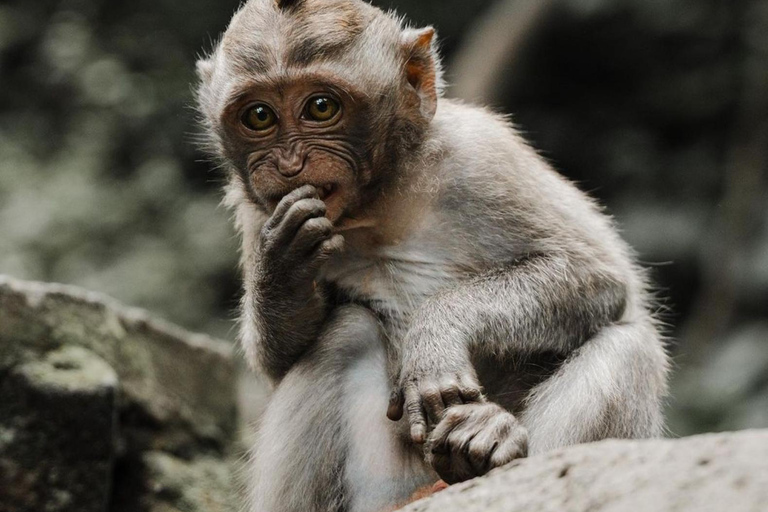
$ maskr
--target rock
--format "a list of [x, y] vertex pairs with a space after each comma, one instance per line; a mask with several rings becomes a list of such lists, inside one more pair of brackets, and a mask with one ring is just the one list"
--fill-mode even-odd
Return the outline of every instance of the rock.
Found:
[[182, 460], [161, 452], [151, 452], [144, 456], [144, 461], [148, 474], [148, 484], [151, 494], [153, 510], [164, 510], [163, 505], [175, 506], [184, 511], [223, 512], [233, 509], [233, 490], [229, 466], [214, 458], [200, 458], [193, 462]]
[[230, 512], [238, 510], [237, 503], [238, 496], [232, 476], [233, 472], [233, 464], [229, 461], [217, 457], [200, 456], [190, 460], [177, 457], [164, 452], [154, 451], [143, 453], [139, 459], [132, 460], [122, 467], [122, 472], [131, 478], [123, 480], [123, 485], [114, 493], [110, 512], [133, 512], [137, 511], [158, 512], [182, 511], [187, 512]]
[[711, 434], [672, 440], [610, 440], [567, 448], [514, 462], [483, 477], [453, 486], [431, 497], [402, 508], [403, 512], [627, 512], [764, 512], [768, 503], [768, 429], [721, 434]]
[[235, 510], [232, 492], [237, 375], [229, 344], [152, 319], [144, 311], [125, 307], [105, 296], [62, 285], [25, 282], [0, 275], [0, 512], [172, 511], [219, 512]]
[[131, 440], [155, 449], [184, 450], [185, 446], [200, 440], [219, 446], [227, 442], [235, 427], [235, 372], [230, 344], [199, 334], [192, 334], [170, 324], [150, 318], [146, 311], [126, 307], [103, 295], [69, 286], [20, 281], [0, 275], [0, 369], [14, 367], [63, 346], [79, 346], [92, 351], [113, 367], [119, 378], [123, 397], [122, 420], [135, 427]]
[[116, 390], [118, 382], [115, 372], [105, 361], [88, 350], [74, 346], [67, 346], [49, 353], [40, 360], [27, 363], [12, 369], [0, 384], [0, 483], [0, 509], [9, 511], [40, 510], [53, 511], [76, 510], [85, 512], [105, 510], [111, 494], [111, 473], [114, 462], [117, 419]]

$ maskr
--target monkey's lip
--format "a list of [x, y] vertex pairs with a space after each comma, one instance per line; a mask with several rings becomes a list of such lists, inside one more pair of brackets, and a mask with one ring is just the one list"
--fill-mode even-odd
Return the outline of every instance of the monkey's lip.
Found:
[[336, 192], [337, 188], [336, 184], [324, 184], [326, 185], [317, 186], [318, 193], [320, 200], [324, 200], [328, 198]]

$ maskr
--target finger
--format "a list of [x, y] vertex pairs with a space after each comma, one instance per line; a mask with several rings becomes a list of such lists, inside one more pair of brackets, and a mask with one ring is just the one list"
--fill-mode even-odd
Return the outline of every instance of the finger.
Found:
[[461, 377], [459, 387], [459, 394], [464, 403], [475, 403], [484, 402], [485, 399], [482, 393], [482, 388], [476, 378], [472, 375], [465, 374]]
[[402, 391], [399, 389], [394, 389], [391, 394], [387, 411], [387, 416], [390, 420], [394, 421], [398, 421], [402, 418], [403, 414], [403, 409], [404, 399]]
[[428, 385], [421, 389], [421, 397], [423, 401], [423, 406], [427, 413], [429, 421], [435, 426], [440, 420], [445, 408], [440, 389], [434, 385]]
[[521, 444], [514, 439], [508, 438], [498, 444], [498, 445], [489, 457], [488, 470], [501, 466], [521, 457], [525, 457], [527, 454], [527, 445]]
[[462, 406], [455, 406], [446, 410], [441, 420], [432, 432], [430, 436], [429, 446], [432, 453], [447, 453], [451, 450], [448, 445], [448, 438], [452, 431], [463, 423], [466, 419], [466, 415], [463, 410]]
[[273, 229], [280, 223], [287, 212], [292, 205], [299, 200], [306, 198], [319, 198], [317, 190], [313, 185], [305, 185], [294, 190], [284, 196], [280, 201], [271, 216], [266, 222], [264, 226], [267, 229]]
[[324, 217], [326, 210], [326, 206], [324, 202], [314, 198], [303, 198], [291, 205], [280, 223], [274, 230], [278, 246], [290, 243], [302, 226], [311, 218]]
[[457, 382], [453, 380], [442, 381], [440, 387], [442, 401], [446, 408], [456, 405], [463, 404], [462, 400]]
[[308, 264], [308, 268], [313, 271], [315, 271], [333, 255], [342, 251], [345, 243], [344, 237], [337, 234], [328, 239], [321, 242], [317, 247]]
[[307, 219], [299, 229], [294, 240], [293, 245], [294, 250], [300, 254], [305, 254], [311, 251], [323, 241], [329, 239], [332, 233], [333, 226], [330, 220], [324, 217], [315, 217]]
[[519, 458], [526, 457], [528, 453], [527, 431], [521, 425], [516, 425], [508, 434], [501, 439], [498, 446], [491, 455], [489, 461], [489, 469], [500, 466]]
[[414, 443], [421, 444], [425, 443], [426, 433], [426, 421], [419, 393], [415, 385], [412, 384], [406, 387], [404, 399], [405, 401], [404, 407], [408, 414], [408, 418], [410, 426], [410, 434]]
[[489, 471], [490, 467], [490, 460], [491, 456], [498, 446], [499, 442], [496, 433], [493, 429], [482, 429], [472, 440], [467, 447], [467, 457], [476, 475], [482, 475]]
[[337, 234], [321, 243], [317, 249], [316, 253], [316, 257], [325, 260], [330, 256], [343, 250], [345, 243], [345, 239], [343, 235]]
[[461, 426], [454, 429], [448, 437], [448, 445], [450, 448], [450, 455], [452, 471], [457, 479], [465, 480], [479, 475], [474, 470], [468, 455], [468, 448], [471, 442], [477, 433], [476, 426], [464, 422]]

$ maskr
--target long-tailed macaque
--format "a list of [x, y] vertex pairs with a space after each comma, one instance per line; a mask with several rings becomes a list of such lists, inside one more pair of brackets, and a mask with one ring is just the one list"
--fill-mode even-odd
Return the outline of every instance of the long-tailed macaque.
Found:
[[445, 99], [433, 28], [416, 29], [360, 0], [250, 0], [241, 7], [212, 53], [199, 62], [199, 104], [211, 147], [228, 173], [227, 203], [234, 208], [242, 240], [243, 289], [241, 339], [247, 358], [276, 388], [261, 421], [252, 460], [251, 510], [255, 512], [378, 511], [397, 509], [416, 491], [441, 480], [451, 483], [481, 475], [516, 458], [562, 446], [606, 438], [656, 437], [662, 430], [661, 402], [666, 391], [667, 358], [653, 315], [643, 272], [601, 208], [555, 171], [527, 145], [506, 119], [481, 108]]

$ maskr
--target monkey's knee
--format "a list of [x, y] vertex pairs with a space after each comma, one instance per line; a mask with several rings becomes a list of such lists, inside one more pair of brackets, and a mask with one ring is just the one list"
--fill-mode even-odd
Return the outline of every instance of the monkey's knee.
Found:
[[610, 438], [643, 438], [658, 436], [664, 427], [661, 406], [666, 392], [667, 358], [653, 323], [641, 321], [624, 324], [617, 324], [604, 328], [582, 346], [549, 378], [533, 389], [527, 400], [527, 406], [522, 415], [522, 422], [530, 432], [530, 452], [534, 454], [561, 446]]

